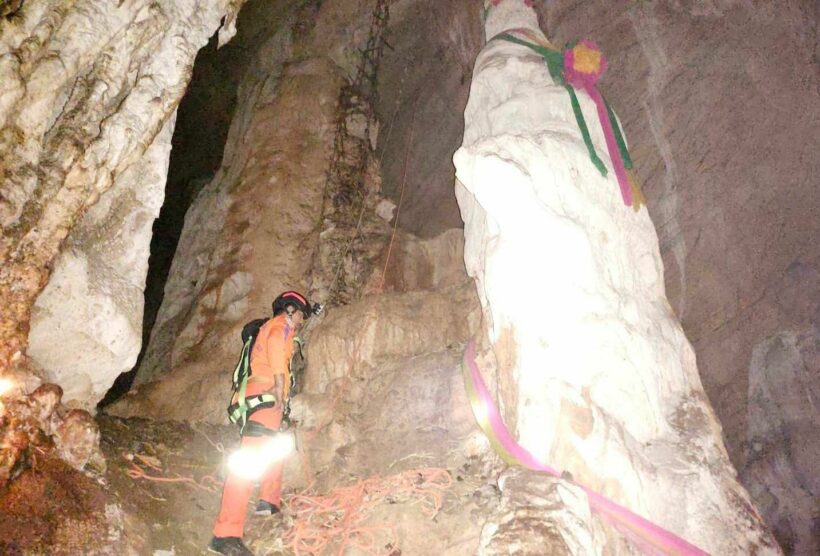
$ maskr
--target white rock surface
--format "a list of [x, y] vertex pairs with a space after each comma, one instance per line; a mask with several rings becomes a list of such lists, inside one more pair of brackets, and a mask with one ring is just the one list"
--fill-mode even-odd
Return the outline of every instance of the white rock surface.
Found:
[[[645, 210], [638, 213], [623, 205], [612, 169], [603, 179], [589, 160], [565, 90], [553, 84], [543, 60], [526, 47], [495, 40], [486, 46], [476, 61], [469, 101], [466, 109], [463, 147], [454, 155], [457, 177], [456, 192], [465, 224], [465, 260], [469, 275], [475, 278], [487, 324], [487, 333], [498, 363], [502, 410], [523, 445], [539, 459], [571, 472], [575, 478], [715, 554], [778, 553], [776, 546], [738, 483], [722, 443], [720, 428], [703, 393], [693, 352], [667, 302], [663, 284], [663, 270], [654, 228]], [[485, 28], [488, 39], [505, 29], [525, 26], [539, 33], [535, 14], [517, 0], [506, 0], [491, 11]], [[609, 161], [594, 104], [584, 93], [578, 95], [598, 153]]]
[[174, 122], [173, 117], [158, 135], [141, 160], [120, 175], [114, 184], [86, 214], [80, 224], [69, 237], [46, 287], [38, 298], [33, 309], [28, 354], [43, 370], [48, 381], [60, 384], [64, 391], [64, 402], [90, 409], [101, 399], [119, 374], [130, 370], [136, 362], [141, 346], [145, 280], [147, 272], [152, 226], [162, 205]]
[[602, 555], [606, 539], [600, 523], [591, 512], [587, 495], [581, 488], [568, 481], [520, 468], [514, 467], [502, 473], [497, 482], [501, 497], [483, 528], [478, 552], [479, 556], [498, 556], [510, 554], [558, 554], [578, 556]]
[[[29, 0], [4, 6], [0, 26], [0, 178], [0, 303], [0, 375], [19, 365], [27, 375], [33, 373], [24, 356], [32, 309], [72, 231], [106, 191], [121, 180], [138, 179], [134, 204], [113, 198], [97, 210], [98, 215], [111, 211], [114, 218], [143, 231], [156, 202], [156, 191], [143, 198], [146, 181], [139, 171], [163, 166], [156, 160], [167, 157], [167, 139], [156, 139], [163, 129], [169, 134], [170, 122], [190, 78], [195, 55], [225, 18], [230, 22], [244, 0], [136, 0], [126, 2]], [[122, 292], [143, 281], [138, 276], [146, 264], [131, 257], [147, 254], [139, 245], [129, 255], [119, 252], [122, 242], [117, 238], [108, 243], [100, 239], [99, 252], [107, 264], [114, 260], [125, 265], [109, 281], [93, 285], [96, 262], [90, 265], [89, 253], [70, 255], [60, 266], [80, 278], [70, 286], [58, 276], [66, 300], [80, 293], [107, 290], [102, 306], [88, 310], [95, 315], [108, 312], [122, 331], [138, 311]], [[107, 379], [94, 376], [87, 385], [72, 384], [66, 391], [85, 392], [82, 404], [93, 403], [94, 394]], [[98, 221], [87, 233], [113, 236], [117, 224]], [[129, 339], [119, 337], [114, 353], [132, 353]], [[146, 210], [126, 218], [126, 209], [145, 204]], [[50, 337], [54, 346], [66, 341], [66, 350], [73, 348], [65, 338]], [[149, 155], [153, 161], [142, 161], [151, 145], [162, 151]], [[71, 315], [78, 321], [86, 315], [79, 313]], [[86, 378], [96, 371], [84, 369]], [[93, 237], [79, 243], [95, 243]], [[116, 310], [108, 303], [116, 298]], [[61, 360], [59, 373], [66, 375]], [[94, 325], [85, 332], [95, 333]]]

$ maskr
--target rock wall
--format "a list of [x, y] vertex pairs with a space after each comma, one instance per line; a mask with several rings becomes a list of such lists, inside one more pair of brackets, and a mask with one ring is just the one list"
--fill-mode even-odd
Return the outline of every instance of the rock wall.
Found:
[[[190, 208], [166, 286], [164, 299], [144, 358], [137, 373], [138, 392], [134, 392], [110, 410], [119, 414], [143, 414], [169, 418], [203, 418], [222, 423], [229, 373], [235, 363], [239, 333], [245, 322], [269, 314], [272, 300], [284, 289], [307, 289], [314, 252], [318, 246], [327, 161], [332, 147], [337, 98], [343, 70], [350, 69], [347, 47], [353, 43], [361, 21], [368, 22], [368, 4], [346, 11], [342, 2], [328, 2], [317, 11], [308, 10], [284, 19], [284, 25], [258, 49], [250, 70], [240, 84], [239, 98], [221, 167], [214, 179], [204, 187]], [[184, 392], [194, 392], [200, 402], [194, 407], [179, 407], [175, 400]], [[341, 21], [352, 22], [337, 28]]]
[[[141, 383], [164, 376], [163, 381], [139, 387], [146, 402], [145, 413], [170, 418], [207, 418], [222, 420], [230, 370], [235, 362], [239, 332], [246, 321], [270, 314], [270, 302], [285, 289], [304, 289], [311, 253], [315, 246], [324, 180], [324, 159], [330, 144], [335, 95], [340, 79], [332, 64], [319, 58], [290, 65], [280, 79], [272, 101], [255, 108], [247, 134], [242, 136], [246, 163], [240, 167], [238, 180], [226, 183], [218, 174], [214, 186], [206, 186], [189, 213], [148, 351], [136, 379]], [[198, 401], [195, 407], [179, 407], [176, 398], [184, 392], [194, 393]], [[304, 120], [313, 121], [314, 127], [303, 127]]]
[[[14, 364], [24, 376], [31, 372], [24, 359], [32, 305], [45, 284], [61, 247], [84, 213], [119, 180], [128, 181], [128, 172], [136, 184], [121, 184], [125, 190], [147, 185], [137, 171], [151, 144], [167, 151], [167, 139], [156, 139], [168, 124], [187, 84], [194, 56], [225, 19], [224, 38], [229, 38], [232, 22], [242, 0], [220, 0], [116, 3], [91, 0], [62, 3], [35, 0], [4, 5], [0, 28], [0, 150], [4, 153], [0, 168], [0, 223], [4, 229], [0, 246], [0, 303], [5, 308], [0, 319], [0, 374], [10, 373]], [[101, 304], [119, 307], [111, 312], [132, 316], [142, 310], [134, 306], [133, 291], [123, 297], [112, 291]], [[72, 263], [67, 258], [61, 265], [69, 276], [71, 267], [78, 267], [77, 276], [63, 283], [63, 290], [82, 291], [89, 272], [79, 258]], [[132, 274], [120, 290], [141, 287], [144, 277], [135, 276], [145, 263], [125, 256], [120, 260], [135, 263]], [[90, 403], [105, 380], [95, 376], [81, 403]], [[152, 153], [154, 172], [162, 167], [163, 153]], [[110, 207], [126, 208], [129, 201], [108, 199]], [[113, 237], [110, 244], [97, 244], [103, 254], [117, 245]], [[53, 377], [67, 369], [61, 361], [60, 367], [49, 369]], [[93, 322], [86, 332], [91, 336], [99, 330]], [[138, 247], [130, 255], [137, 258], [146, 254]], [[111, 231], [107, 224], [100, 224], [107, 234]]]
[[385, 51], [379, 85], [380, 95], [379, 115], [383, 124], [379, 139], [379, 150], [382, 161], [383, 190], [386, 195], [397, 201], [404, 181], [405, 198], [399, 220], [400, 228], [424, 237], [433, 237], [448, 229], [461, 226], [457, 204], [452, 193], [452, 154], [461, 142], [463, 127], [463, 108], [467, 101], [472, 64], [482, 44], [481, 21], [481, 3], [471, 0], [404, 0], [392, 2], [388, 40], [394, 48]]
[[91, 411], [105, 394], [119, 374], [131, 370], [141, 349], [145, 278], [147, 271], [152, 225], [162, 205], [174, 119], [171, 118], [140, 160], [120, 175], [112, 186], [86, 214], [67, 239], [46, 287], [37, 299], [33, 308], [28, 354], [43, 371], [45, 380], [62, 386], [64, 403], [78, 405]]
[[[784, 549], [797, 554], [815, 554], [820, 548], [816, 515], [796, 507], [820, 504], [818, 454], [820, 443], [804, 433], [808, 425], [820, 423], [820, 406], [805, 402], [812, 394], [805, 377], [820, 372], [818, 320], [820, 293], [819, 257], [820, 213], [816, 192], [820, 171], [818, 122], [817, 3], [803, 0], [773, 3], [709, 2], [639, 2], [613, 10], [610, 3], [560, 0], [544, 5], [541, 16], [556, 43], [588, 37], [597, 41], [611, 62], [603, 87], [622, 117], [658, 233], [669, 300], [697, 354], [701, 380], [722, 424], [729, 455]], [[774, 404], [766, 390], [787, 397]]]
[[[279, 110], [290, 111], [298, 95], [282, 100], [278, 94], [282, 83], [283, 64], [293, 52], [287, 19], [280, 30], [261, 45], [253, 64], [255, 71], [247, 72], [239, 86], [237, 107], [228, 137], [221, 167], [214, 179], [205, 185], [186, 213], [185, 224], [165, 288], [163, 303], [154, 326], [146, 353], [137, 372], [136, 385], [153, 381], [187, 359], [186, 355], [210, 333], [211, 340], [218, 335], [213, 322], [215, 315], [231, 306], [231, 311], [219, 320], [238, 319], [251, 308], [247, 298], [251, 288], [251, 274], [242, 270], [251, 247], [242, 234], [288, 234], [282, 225], [278, 230], [271, 224], [261, 227], [264, 215], [255, 211], [245, 214], [239, 212], [236, 191], [243, 192], [242, 182], [255, 184], [255, 188], [244, 187], [244, 197], [246, 205], [257, 195], [261, 202], [271, 202], [265, 186], [276, 183], [287, 188], [290, 175], [297, 175], [301, 161], [295, 161], [292, 167], [263, 184], [246, 178], [246, 172], [283, 159], [282, 144], [287, 143], [286, 126], [281, 126], [277, 141], [268, 146], [268, 133], [278, 125]], [[271, 223], [290, 208], [286, 203], [278, 203], [278, 215], [268, 215], [264, 220]], [[294, 142], [287, 146], [287, 154], [297, 154], [301, 145]], [[312, 136], [320, 138], [328, 131], [319, 128]], [[311, 73], [320, 72], [322, 68], [307, 66]], [[306, 226], [316, 219], [316, 214], [308, 216]], [[233, 229], [227, 227], [231, 217], [236, 221]], [[318, 100], [311, 108], [321, 109]], [[252, 309], [260, 311], [266, 304]], [[296, 75], [308, 73], [300, 70]]]
[[[498, 40], [487, 43], [476, 62], [465, 118], [464, 144], [454, 157], [458, 179], [456, 193], [465, 223], [465, 259], [469, 274], [475, 278], [486, 320], [487, 333], [499, 367], [499, 388], [505, 414], [523, 445], [539, 459], [570, 473], [583, 484], [606, 494], [714, 554], [779, 552], [738, 482], [722, 443], [720, 427], [701, 387], [693, 351], [665, 298], [661, 257], [654, 228], [645, 209], [637, 213], [623, 204], [611, 167], [609, 179], [602, 177], [589, 160], [564, 87], [554, 85], [543, 59], [525, 47]], [[535, 12], [518, 0], [504, 0], [488, 12], [486, 39], [510, 28], [527, 28], [539, 33]], [[578, 94], [597, 152], [607, 153], [594, 104], [586, 94]]]

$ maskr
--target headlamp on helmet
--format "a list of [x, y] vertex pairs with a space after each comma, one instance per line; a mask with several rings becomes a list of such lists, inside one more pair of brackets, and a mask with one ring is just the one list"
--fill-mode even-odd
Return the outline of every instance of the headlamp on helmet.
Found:
[[279, 295], [274, 301], [272, 305], [273, 316], [276, 316], [284, 312], [286, 312], [288, 307], [293, 307], [303, 313], [306, 318], [310, 316], [313, 312], [310, 304], [303, 295], [295, 291], [286, 291]]

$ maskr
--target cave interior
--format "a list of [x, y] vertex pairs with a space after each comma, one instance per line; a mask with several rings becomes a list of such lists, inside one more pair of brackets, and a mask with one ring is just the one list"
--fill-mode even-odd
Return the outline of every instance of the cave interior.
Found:
[[[207, 0], [207, 5], [241, 5], [239, 13], [199, 22], [206, 39], [143, 152], [144, 169], [112, 172], [113, 184], [71, 220], [27, 311], [28, 351], [18, 394], [29, 409], [49, 405], [32, 397], [52, 382], [63, 388], [34, 440], [16, 453], [1, 491], [0, 551], [10, 554], [200, 554], [208, 544], [230, 455], [239, 449], [239, 435], [226, 418], [231, 373], [242, 348], [239, 332], [250, 318], [267, 317], [276, 294], [293, 288], [325, 308], [305, 324], [300, 393], [292, 398], [291, 415], [297, 450], [285, 463], [284, 512], [276, 517], [249, 516], [244, 541], [257, 554], [445, 554], [642, 553], [592, 513], [582, 483], [629, 506], [628, 483], [609, 482], [561, 440], [559, 424], [540, 423], [563, 472], [557, 479], [516, 466], [495, 450], [474, 419], [462, 369], [465, 347], [475, 339], [486, 382], [512, 434], [533, 450], [526, 379], [516, 369], [521, 330], [538, 320], [543, 291], [517, 291], [515, 304], [532, 319], [504, 328], [503, 302], [493, 296], [490, 246], [483, 275], [470, 266], [471, 213], [453, 191], [456, 180], [480, 199], [453, 154], [469, 147], [469, 100], [494, 66], [475, 62], [488, 47], [484, 26], [493, 10], [521, 3], [554, 46], [592, 37], [609, 62], [599, 86], [617, 112], [646, 201], [651, 241], [660, 262], [660, 311], [685, 333], [682, 361], [696, 370], [692, 397], [707, 417], [670, 409], [670, 427], [711, 430], [718, 459], [743, 493], [738, 502], [761, 520], [759, 539], [730, 553], [817, 554], [820, 549], [820, 382], [820, 258], [817, 10], [811, 1], [790, 0], [779, 5], [729, 2], [634, 2], [423, 0], [250, 0], [232, 3]], [[534, 234], [495, 264], [521, 264], [518, 272], [571, 273], [573, 260], [552, 260], [562, 239]], [[86, 124], [69, 91], [52, 102], [60, 114], [41, 137], [37, 183], [47, 183], [62, 135]], [[592, 446], [607, 404], [564, 411], [568, 398], [560, 401], [560, 418]], [[0, 3], [0, 34], [13, 42], [14, 25], [54, 9], [34, 0]], [[687, 456], [669, 458], [634, 431], [624, 443], [654, 467], [674, 466]], [[154, 212], [131, 218], [127, 210], [143, 179], [161, 183]], [[27, 211], [4, 223], [3, 263], [23, 240]], [[495, 83], [487, 96], [510, 94], [511, 113], [529, 114], [531, 98], [507, 83]], [[11, 394], [2, 394], [3, 458], [18, 425]], [[488, 209], [488, 244], [513, 229]], [[544, 62], [532, 52], [524, 62], [495, 63], [518, 75]], [[535, 174], [521, 158], [531, 180], [554, 189], [564, 173]], [[663, 526], [685, 536], [699, 524], [660, 516]], [[117, 34], [105, 48], [135, 49], [116, 43], [148, 39]], [[72, 75], [92, 83], [94, 57]], [[135, 287], [127, 279], [114, 263], [138, 269]], [[124, 104], [123, 97], [104, 109], [97, 126]], [[635, 510], [651, 517], [659, 494]], [[544, 214], [574, 220], [544, 200]], [[692, 506], [700, 500], [669, 493], [670, 501]], [[99, 351], [114, 353], [122, 368], [99, 359]], [[512, 159], [527, 148], [511, 147], [497, 158]], [[37, 185], [28, 195], [44, 206], [43, 194]], [[72, 17], [53, 13], [53, 29]], [[641, 396], [634, 394], [635, 416], [642, 415]], [[578, 399], [589, 401], [590, 389], [578, 388]], [[610, 444], [595, 445], [603, 462]], [[576, 351], [581, 352], [596, 350], [579, 339]], [[587, 229], [599, 231], [591, 208]], [[660, 376], [661, 391], [677, 379]]]

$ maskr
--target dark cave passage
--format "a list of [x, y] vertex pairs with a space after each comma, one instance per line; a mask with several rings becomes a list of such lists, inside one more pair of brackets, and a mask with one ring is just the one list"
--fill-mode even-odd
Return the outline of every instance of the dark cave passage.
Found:
[[[387, 44], [379, 72], [376, 114], [381, 124], [374, 156], [380, 161], [382, 194], [397, 203], [403, 186], [405, 190], [398, 226], [421, 237], [433, 237], [450, 228], [460, 228], [462, 224], [453, 193], [452, 156], [460, 142], [463, 124], [461, 111], [468, 94], [470, 65], [481, 44], [479, 20], [468, 23], [470, 14], [460, 14], [455, 7], [437, 4], [426, 10], [416, 7], [403, 14], [404, 19], [387, 29]], [[188, 89], [179, 106], [172, 140], [164, 202], [152, 232], [148, 275], [146, 279], [141, 352], [132, 370], [119, 376], [98, 407], [108, 406], [129, 391], [144, 358], [164, 295], [164, 289], [184, 225], [186, 213], [200, 191], [213, 178], [220, 166], [227, 137], [237, 106], [238, 87], [245, 72], [258, 70], [249, 65], [260, 45], [283, 25], [290, 24], [294, 38], [309, 33], [316, 15], [315, 3], [305, 2], [290, 19], [265, 0], [252, 0], [243, 7], [238, 19], [236, 36], [222, 48], [217, 48], [218, 32], [197, 55]], [[435, 21], [450, 19], [463, 28], [464, 40], [458, 49], [448, 48], [449, 40], [446, 36], [428, 34]]]
[[132, 370], [119, 376], [98, 406], [102, 408], [116, 401], [130, 389], [146, 351], [154, 323], [163, 300], [165, 286], [184, 224], [186, 212], [202, 188], [213, 178], [221, 163], [226, 140], [236, 106], [238, 85], [251, 60], [256, 45], [281, 22], [281, 17], [268, 0], [251, 0], [243, 6], [238, 18], [236, 36], [222, 48], [218, 48], [218, 30], [198, 53], [194, 63], [190, 84], [178, 107], [169, 160], [164, 203], [152, 229], [148, 274], [146, 278], [141, 351]]

